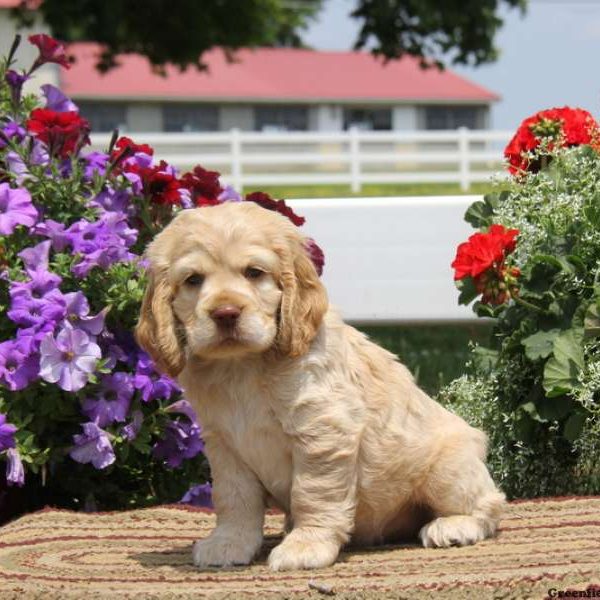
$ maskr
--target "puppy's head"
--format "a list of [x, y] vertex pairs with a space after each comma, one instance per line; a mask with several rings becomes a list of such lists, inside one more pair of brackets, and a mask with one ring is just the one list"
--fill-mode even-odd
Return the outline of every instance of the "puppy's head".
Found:
[[136, 330], [137, 341], [153, 358], [159, 369], [174, 377], [181, 371], [189, 357], [212, 360], [234, 358], [273, 350], [286, 356], [299, 356], [306, 352], [319, 327], [328, 305], [326, 292], [304, 247], [305, 240], [285, 217], [248, 201], [182, 211], [155, 239], [148, 248], [149, 281]]

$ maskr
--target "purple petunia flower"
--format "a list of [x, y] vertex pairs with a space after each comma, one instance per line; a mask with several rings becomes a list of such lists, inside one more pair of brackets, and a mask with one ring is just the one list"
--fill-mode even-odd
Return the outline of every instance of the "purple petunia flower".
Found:
[[69, 237], [65, 230], [65, 225], [49, 219], [37, 224], [36, 224], [32, 231], [36, 234], [47, 237], [51, 240], [52, 247], [55, 251], [62, 252], [69, 244]]
[[175, 393], [181, 390], [174, 381], [169, 378], [162, 375], [155, 370], [154, 364], [149, 355], [144, 352], [140, 352], [135, 369], [134, 382], [134, 387], [141, 391], [143, 401], [148, 402], [159, 398], [164, 399], [168, 399]]
[[104, 328], [104, 322], [107, 310], [105, 309], [94, 316], [89, 316], [90, 309], [88, 301], [86, 297], [81, 291], [69, 293], [63, 295], [66, 304], [66, 320], [75, 328], [80, 329], [91, 335], [95, 336], [100, 334]]
[[49, 333], [53, 333], [57, 323], [52, 322], [48, 322], [36, 327], [22, 328], [18, 328], [16, 339], [20, 344], [23, 351], [29, 354], [34, 354], [39, 353], [41, 342], [46, 336]]
[[71, 112], [69, 111], [80, 112], [77, 106], [73, 101], [63, 94], [61, 90], [50, 84], [45, 84], [41, 86], [42, 92], [46, 99], [46, 104], [45, 108], [51, 110], [58, 112]]
[[84, 178], [88, 180], [93, 179], [94, 175], [104, 176], [109, 162], [110, 158], [106, 153], [96, 151], [92, 151], [79, 157], [84, 161]]
[[18, 105], [21, 97], [22, 88], [24, 84], [30, 77], [25, 73], [19, 73], [11, 69], [6, 71], [5, 76], [5, 81], [9, 86], [11, 93], [11, 98], [14, 105]]
[[8, 183], [0, 183], [0, 234], [4, 235], [8, 235], [12, 233], [18, 225], [23, 225], [27, 227], [33, 226], [38, 218], [38, 212], [32, 202], [29, 192], [25, 189], [18, 188], [13, 190]]
[[134, 390], [130, 374], [122, 372], [118, 372], [103, 377], [100, 383], [100, 389], [95, 393], [94, 397], [88, 398], [84, 401], [82, 409], [84, 414], [99, 425], [101, 428], [114, 422], [124, 422], [129, 409]]
[[[31, 272], [31, 276], [30, 280], [22, 282], [12, 282], [9, 290], [10, 298], [13, 303], [19, 299], [27, 301], [41, 300], [52, 293], [56, 291], [61, 281], [60, 276], [50, 272], [41, 270], [36, 272]], [[64, 299], [59, 291], [56, 295], [58, 302], [64, 303]]]
[[104, 212], [115, 212], [128, 214], [131, 210], [136, 208], [131, 203], [131, 197], [129, 192], [124, 190], [115, 190], [109, 187], [104, 189], [92, 199], [89, 203], [90, 206], [98, 208]]
[[179, 502], [183, 504], [188, 504], [194, 506], [208, 508], [213, 508], [212, 495], [212, 487], [210, 483], [204, 483], [191, 487], [184, 495]]
[[115, 262], [134, 260], [135, 256], [127, 250], [137, 240], [137, 230], [130, 228], [125, 215], [118, 213], [105, 213], [99, 220], [93, 223], [83, 219], [75, 223], [65, 232], [74, 252], [80, 255], [81, 259], [72, 268], [73, 273], [78, 277], [85, 277], [95, 266], [105, 269]]
[[232, 186], [228, 185], [222, 191], [217, 198], [219, 202], [224, 202], [229, 201], [242, 202], [242, 197]]
[[40, 377], [48, 382], [57, 383], [64, 391], [77, 391], [81, 389], [87, 384], [89, 376], [95, 369], [97, 361], [101, 358], [101, 351], [98, 345], [92, 341], [84, 331], [65, 326], [55, 338], [49, 332], [42, 341], [40, 347], [41, 358], [40, 363]]
[[15, 442], [14, 435], [17, 431], [17, 427], [13, 424], [7, 423], [6, 419], [6, 415], [0, 413], [0, 451], [15, 447]]
[[[16, 141], [20, 143], [24, 138], [26, 134], [26, 131], [18, 122], [10, 120], [0, 128], [2, 132], [4, 137], [9, 139], [16, 138]], [[5, 147], [7, 145], [4, 139], [0, 138], [0, 149]]]
[[128, 424], [122, 428], [122, 434], [129, 442], [135, 439], [139, 433], [141, 429], [143, 421], [143, 414], [141, 410], [136, 410], [132, 412], [132, 421]]
[[7, 456], [6, 479], [9, 486], [16, 485], [20, 487], [24, 485], [25, 476], [23, 464], [19, 452], [14, 448], [10, 448], [7, 452]]
[[7, 312], [7, 316], [14, 322], [19, 325], [26, 328], [33, 327], [39, 327], [49, 322], [57, 322], [63, 319], [66, 313], [66, 307], [64, 298], [61, 292], [57, 290], [50, 291], [42, 298], [37, 299], [17, 292], [18, 290], [12, 294], [12, 301], [10, 310]]
[[8, 387], [12, 391], [22, 390], [38, 377], [39, 369], [39, 362], [36, 356], [30, 352], [30, 347], [23, 341], [18, 339], [16, 340], [10, 340], [0, 343], [0, 382]]
[[183, 414], [188, 417], [191, 422], [197, 424], [197, 416], [191, 404], [187, 400], [182, 398], [166, 407], [165, 410], [169, 412], [179, 413]]
[[83, 464], [91, 463], [96, 469], [104, 469], [115, 461], [115, 454], [107, 432], [100, 428], [96, 423], [89, 422], [82, 425], [83, 433], [74, 435], [74, 447], [70, 450], [69, 454], [73, 460]]
[[22, 260], [28, 273], [40, 271], [40, 270], [45, 271], [48, 269], [49, 259], [49, 253], [51, 245], [51, 241], [44, 241], [32, 247], [27, 248], [18, 253], [18, 255]]
[[177, 420], [168, 422], [164, 431], [164, 437], [155, 444], [152, 451], [154, 457], [165, 461], [170, 468], [176, 468], [180, 466], [184, 459], [188, 459], [192, 458], [204, 450], [204, 446], [203, 442], [200, 436], [200, 427], [194, 423]]

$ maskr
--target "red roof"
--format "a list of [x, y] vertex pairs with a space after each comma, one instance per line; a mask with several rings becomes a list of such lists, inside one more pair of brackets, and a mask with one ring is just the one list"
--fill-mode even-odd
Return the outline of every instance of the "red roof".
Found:
[[435, 69], [421, 70], [416, 59], [406, 58], [384, 64], [368, 53], [319, 51], [300, 49], [276, 48], [247, 49], [239, 51], [235, 62], [229, 64], [220, 50], [214, 50], [206, 54], [203, 59], [208, 66], [208, 71], [199, 71], [193, 67], [184, 72], [168, 67], [166, 77], [153, 73], [148, 60], [138, 55], [125, 55], [119, 58], [120, 66], [103, 75], [94, 68], [98, 48], [95, 44], [79, 43], [69, 45], [69, 51], [77, 60], [70, 70], [61, 70], [61, 86], [66, 94], [75, 98], [153, 98], [162, 99], [240, 101], [361, 101], [443, 101], [487, 103], [498, 99], [496, 94], [463, 78], [448, 70], [441, 72]]

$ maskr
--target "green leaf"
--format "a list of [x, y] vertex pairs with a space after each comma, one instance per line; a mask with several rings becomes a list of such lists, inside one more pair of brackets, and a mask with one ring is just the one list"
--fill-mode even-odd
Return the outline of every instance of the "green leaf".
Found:
[[498, 359], [498, 352], [494, 350], [481, 346], [477, 346], [472, 353], [472, 359], [473, 365], [478, 372], [488, 373], [492, 371], [497, 363]]
[[556, 338], [560, 333], [560, 329], [552, 329], [548, 331], [540, 331], [523, 339], [521, 343], [525, 348], [525, 355], [531, 360], [545, 359], [553, 352], [553, 345]]
[[544, 369], [543, 385], [548, 397], [556, 397], [570, 392], [579, 385], [578, 380], [578, 374], [584, 367], [584, 356], [582, 343], [583, 335], [583, 329], [569, 329], [555, 338], [553, 345], [553, 355], [547, 362]]
[[460, 293], [458, 300], [459, 305], [467, 305], [471, 303], [479, 294], [479, 293], [476, 289], [473, 279], [470, 277], [466, 277], [466, 278], [456, 281], [455, 284]]
[[537, 410], [540, 418], [545, 421], [557, 421], [572, 413], [577, 406], [576, 402], [569, 397], [563, 394], [564, 395], [553, 397], [546, 397], [537, 404]]
[[498, 196], [495, 194], [487, 194], [482, 201], [474, 202], [467, 210], [464, 216], [464, 220], [472, 225], [473, 227], [478, 229], [484, 227], [489, 226], [492, 222], [494, 210], [498, 203]]
[[573, 442], [578, 439], [580, 435], [586, 420], [588, 414], [581, 412], [575, 412], [568, 418], [564, 425], [563, 430], [563, 435], [568, 441]]

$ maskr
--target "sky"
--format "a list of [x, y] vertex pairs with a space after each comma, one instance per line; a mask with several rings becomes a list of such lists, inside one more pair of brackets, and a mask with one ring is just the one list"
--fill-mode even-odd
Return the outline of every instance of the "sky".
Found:
[[[450, 67], [457, 73], [499, 94], [502, 98], [492, 109], [492, 128], [514, 130], [523, 119], [542, 109], [566, 105], [588, 109], [598, 119], [600, 111], [600, 0], [529, 0], [529, 6], [524, 16], [517, 10], [502, 10], [501, 15], [506, 20], [495, 40], [500, 52], [500, 58], [493, 64], [477, 67]], [[307, 45], [324, 50], [347, 50], [351, 48], [359, 29], [358, 22], [348, 16], [355, 4], [353, 0], [327, 0], [318, 21], [312, 24], [303, 37]]]

